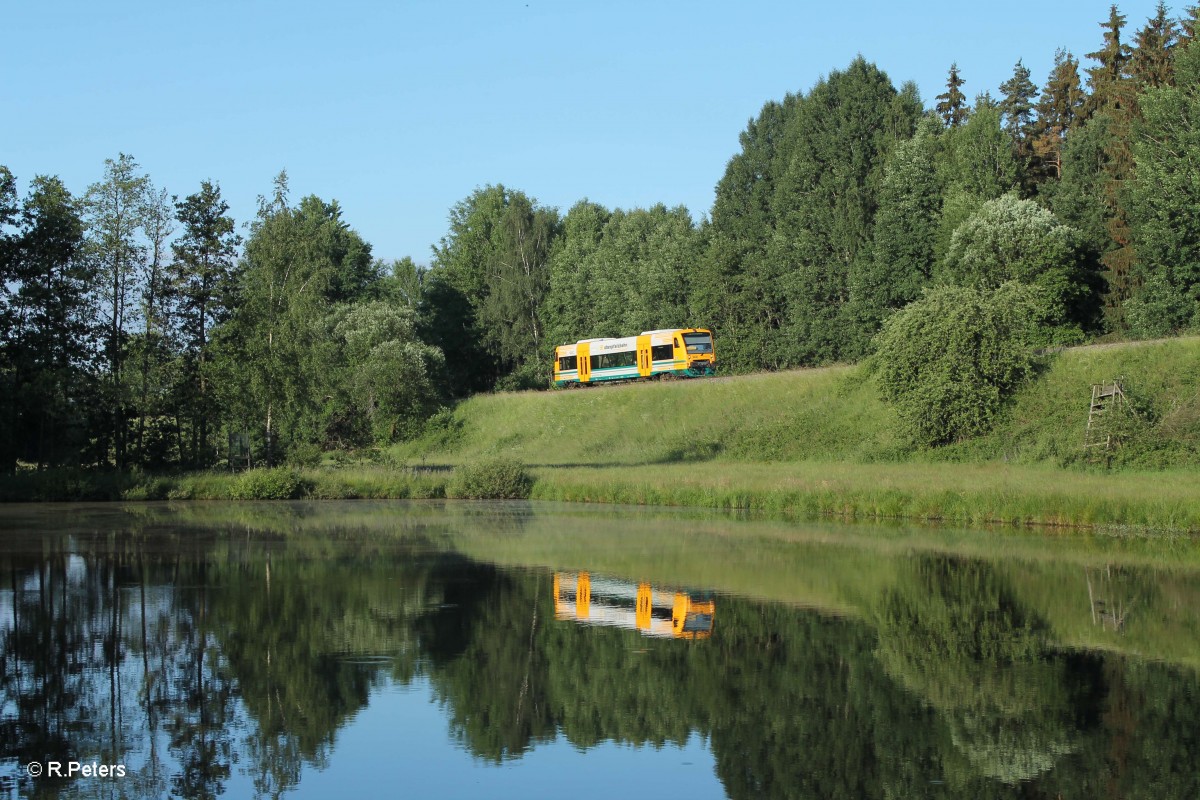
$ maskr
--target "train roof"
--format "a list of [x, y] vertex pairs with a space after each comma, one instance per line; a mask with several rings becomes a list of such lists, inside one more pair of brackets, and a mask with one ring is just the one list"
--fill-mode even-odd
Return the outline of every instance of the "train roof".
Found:
[[668, 335], [683, 332], [687, 332], [700, 331], [709, 332], [709, 329], [699, 328], [670, 328], [645, 331], [632, 336], [622, 337], [600, 337], [583, 339], [561, 345], [558, 347], [565, 347], [588, 343], [606, 342], [623, 341], [629, 339], [633, 339], [638, 336], [659, 335]]

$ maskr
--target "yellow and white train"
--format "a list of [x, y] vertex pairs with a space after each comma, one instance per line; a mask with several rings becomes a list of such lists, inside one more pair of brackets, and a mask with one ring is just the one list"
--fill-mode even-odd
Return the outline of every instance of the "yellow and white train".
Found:
[[555, 619], [573, 621], [577, 623], [635, 630], [645, 636], [654, 638], [705, 639], [712, 636], [715, 604], [711, 594], [653, 588], [649, 583], [636, 583], [592, 576], [587, 572], [555, 572], [553, 580]]
[[708, 329], [689, 328], [648, 331], [631, 337], [589, 339], [556, 347], [553, 372], [553, 385], [563, 387], [592, 384], [607, 381], [623, 381], [667, 377], [701, 377], [715, 374], [715, 356], [712, 334]]

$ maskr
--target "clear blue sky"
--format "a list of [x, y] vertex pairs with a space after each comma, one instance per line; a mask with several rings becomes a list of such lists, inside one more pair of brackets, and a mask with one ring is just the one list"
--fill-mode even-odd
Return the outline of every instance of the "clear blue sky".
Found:
[[[340, 202], [346, 219], [385, 259], [410, 255], [422, 264], [446, 229], [448, 208], [480, 186], [503, 182], [565, 212], [584, 196], [609, 207], [688, 206], [696, 220], [710, 211], [715, 187], [746, 123], [769, 100], [809, 89], [824, 73], [843, 68], [859, 53], [885, 70], [896, 85], [913, 79], [928, 107], [942, 90], [950, 62], [959, 63], [968, 96], [998, 89], [1020, 57], [1042, 87], [1058, 46], [1080, 57], [1099, 48], [1108, 3], [1015, 0], [976, 8], [957, 2], [627, 2], [623, 0], [490, 0], [486, 2], [267, 2], [10, 2], [0, 17], [0, 97], [6, 116], [0, 128], [0, 161], [16, 174], [23, 193], [34, 174], [58, 174], [77, 195], [102, 176], [104, 159], [129, 152], [156, 184], [182, 197], [197, 190], [202, 179], [216, 179], [239, 224], [249, 221], [279, 169], [288, 169], [294, 201], [309, 193]], [[1154, 13], [1154, 1], [1121, 3], [1128, 39]]]

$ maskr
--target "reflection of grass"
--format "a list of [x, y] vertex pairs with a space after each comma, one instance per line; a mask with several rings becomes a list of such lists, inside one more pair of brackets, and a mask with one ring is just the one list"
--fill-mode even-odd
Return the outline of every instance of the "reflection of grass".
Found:
[[[325, 543], [333, 539], [411, 540], [418, 547], [456, 550], [476, 560], [511, 566], [590, 571], [667, 587], [703, 589], [819, 608], [832, 613], [869, 617], [883, 593], [898, 583], [898, 570], [915, 554], [942, 553], [988, 562], [1007, 579], [1019, 601], [1049, 625], [1048, 640], [1056, 647], [1100, 648], [1135, 653], [1200, 667], [1200, 539], [1186, 536], [1128, 536], [1068, 533], [1047, 535], [1008, 528], [976, 531], [882, 524], [804, 523], [734, 519], [726, 514], [685, 509], [639, 508], [610, 510], [602, 506], [513, 502], [362, 502], [162, 503], [115, 505], [0, 506], [0, 530], [64, 532], [107, 530], [132, 547], [156, 531], [185, 531], [186, 540], [229, 531]], [[1104, 588], [1106, 599], [1126, 597], [1134, 600], [1125, 630], [1119, 632], [1092, 621], [1085, 575], [1102, 571], [1120, 577]]]
[[1091, 474], [1044, 467], [995, 464], [859, 464], [806, 462], [785, 464], [736, 464], [718, 462], [699, 465], [545, 469], [538, 470], [534, 498], [634, 504], [662, 504], [751, 510], [777, 516], [831, 515], [849, 518], [903, 518], [973, 524], [992, 523], [1088, 526], [1120, 525], [1146, 529], [1200, 530], [1200, 475], [1190, 472]]

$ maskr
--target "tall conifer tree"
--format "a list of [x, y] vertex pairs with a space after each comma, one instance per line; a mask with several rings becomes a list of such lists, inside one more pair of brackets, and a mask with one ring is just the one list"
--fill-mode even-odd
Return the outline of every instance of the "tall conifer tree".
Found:
[[937, 96], [936, 110], [947, 127], [952, 128], [957, 127], [965, 122], [969, 112], [965, 96], [961, 90], [965, 82], [960, 76], [956, 61], [950, 68], [947, 83], [947, 91]]
[[1106, 224], [1110, 245], [1101, 258], [1108, 287], [1105, 303], [1110, 327], [1120, 329], [1124, 327], [1122, 307], [1134, 289], [1133, 278], [1136, 257], [1124, 203], [1123, 186], [1133, 175], [1134, 165], [1131, 147], [1131, 124], [1136, 115], [1136, 87], [1129, 74], [1132, 49], [1122, 41], [1121, 35], [1126, 19], [1113, 4], [1108, 21], [1100, 24], [1104, 31], [1104, 47], [1088, 56], [1098, 63], [1086, 71], [1092, 92], [1086, 106], [1087, 115], [1092, 118], [1102, 115], [1108, 118], [1108, 140], [1105, 146], [1106, 162], [1103, 166], [1105, 177], [1102, 201], [1106, 209]]
[[1139, 284], [1126, 306], [1131, 328], [1141, 335], [1160, 336], [1200, 326], [1200, 217], [1196, 214], [1200, 204], [1200, 75], [1200, 48], [1190, 44], [1182, 49], [1175, 60], [1177, 84], [1148, 90], [1141, 100], [1145, 118], [1134, 122], [1138, 133], [1133, 147], [1138, 171], [1129, 192], [1130, 214], [1134, 224], [1139, 261], [1135, 267]]
[[1062, 173], [1062, 150], [1067, 131], [1075, 126], [1081, 113], [1085, 98], [1078, 69], [1078, 61], [1067, 51], [1060, 49], [1056, 52], [1054, 64], [1037, 106], [1037, 117], [1033, 127], [1032, 146], [1040, 177], [1059, 179]]
[[176, 203], [177, 218], [183, 226], [183, 234], [173, 247], [175, 258], [171, 289], [175, 304], [175, 313], [183, 351], [183, 371], [180, 394], [191, 422], [190, 460], [198, 467], [207, 462], [209, 421], [214, 412], [208, 382], [209, 339], [211, 327], [227, 318], [231, 300], [233, 271], [240, 239], [234, 231], [234, 221], [228, 214], [229, 206], [221, 197], [219, 186], [209, 181], [203, 181], [200, 191]]
[[1098, 63], [1086, 70], [1091, 93], [1085, 105], [1085, 116], [1090, 117], [1102, 111], [1114, 112], [1128, 116], [1133, 97], [1134, 89], [1129, 76], [1129, 63], [1133, 49], [1120, 39], [1127, 18], [1120, 14], [1116, 5], [1111, 5], [1109, 19], [1099, 25], [1104, 29], [1104, 43], [1101, 49], [1086, 55]]
[[1004, 127], [1012, 139], [1014, 152], [1021, 170], [1022, 180], [1029, 189], [1032, 181], [1033, 137], [1034, 133], [1033, 114], [1038, 91], [1030, 79], [1030, 72], [1019, 59], [1014, 66], [1013, 75], [1009, 80], [1001, 84], [1000, 89], [1003, 96], [998, 107], [1004, 116]]
[[1178, 44], [1181, 47], [1188, 46], [1200, 33], [1200, 5], [1196, 6], [1190, 6], [1185, 9], [1185, 15], [1181, 18], [1179, 23]]
[[1173, 61], [1172, 52], [1176, 44], [1178, 33], [1174, 20], [1168, 17], [1166, 7], [1161, 1], [1157, 7], [1155, 16], [1149, 19], [1144, 27], [1137, 32], [1129, 66], [1129, 71], [1138, 91], [1173, 84]]

